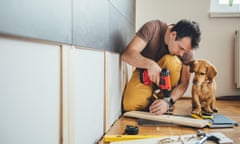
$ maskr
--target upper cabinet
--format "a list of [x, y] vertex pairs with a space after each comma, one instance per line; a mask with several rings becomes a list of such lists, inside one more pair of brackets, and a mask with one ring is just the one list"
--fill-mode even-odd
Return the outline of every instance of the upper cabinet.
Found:
[[109, 2], [106, 0], [73, 0], [73, 43], [74, 45], [78, 45], [86, 47], [102, 49], [102, 50], [110, 48], [109, 47]]
[[62, 44], [67, 44], [100, 50], [104, 50], [118, 52], [120, 53], [127, 45], [134, 35], [135, 15], [135, 0], [50, 0], [6, 0], [0, 2], [0, 35], [9, 35], [50, 41]]
[[39, 39], [54, 41], [58, 42], [72, 44], [71, 23], [71, 13], [72, 15], [71, 1], [67, 0], [20, 0], [21, 1], [15, 0], [6, 0], [0, 2], [0, 20], [1, 18], [0, 27], [0, 33], [20, 36]]

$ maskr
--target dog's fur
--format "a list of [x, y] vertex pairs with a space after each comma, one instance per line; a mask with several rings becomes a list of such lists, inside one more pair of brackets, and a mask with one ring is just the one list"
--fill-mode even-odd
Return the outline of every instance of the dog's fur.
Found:
[[194, 75], [192, 89], [192, 113], [196, 114], [200, 114], [203, 112], [211, 113], [219, 111], [218, 110], [216, 106], [216, 99], [215, 95], [216, 87], [215, 76], [217, 75], [217, 71], [215, 67], [209, 61], [205, 60], [194, 60], [192, 64], [192, 72], [194, 72]]

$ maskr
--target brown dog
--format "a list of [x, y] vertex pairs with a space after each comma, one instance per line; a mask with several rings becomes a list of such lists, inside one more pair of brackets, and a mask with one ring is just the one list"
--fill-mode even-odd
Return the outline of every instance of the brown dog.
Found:
[[216, 96], [215, 98], [216, 84], [215, 79], [214, 79], [217, 73], [216, 69], [211, 63], [206, 60], [195, 60], [192, 64], [192, 71], [194, 72], [194, 76], [192, 88], [192, 113], [197, 114], [201, 114], [201, 113], [203, 109], [203, 112], [211, 113], [216, 112], [218, 111], [216, 105]]

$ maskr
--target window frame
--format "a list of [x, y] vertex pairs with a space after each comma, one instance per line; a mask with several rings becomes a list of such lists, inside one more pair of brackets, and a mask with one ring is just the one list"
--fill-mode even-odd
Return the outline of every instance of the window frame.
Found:
[[234, 4], [231, 6], [230, 7], [227, 3], [226, 5], [220, 4], [219, 3], [220, 0], [210, 0], [210, 4], [209, 17], [213, 18], [217, 17], [230, 18], [240, 18], [240, 4]]

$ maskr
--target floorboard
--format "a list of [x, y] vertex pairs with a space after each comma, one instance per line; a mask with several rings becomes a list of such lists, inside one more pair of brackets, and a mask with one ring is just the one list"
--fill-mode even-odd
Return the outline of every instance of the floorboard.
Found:
[[[139, 134], [144, 135], [153, 135], [168, 136], [172, 136], [188, 134], [195, 134], [198, 129], [196, 128], [181, 126], [174, 125], [152, 126], [140, 126], [137, 124], [137, 120], [132, 118], [120, 117], [113, 125], [106, 134], [109, 135], [116, 135], [123, 134], [125, 129], [126, 125], [131, 125], [138, 126], [139, 130]], [[238, 99], [234, 100], [230, 99], [217, 99], [217, 105], [219, 109], [219, 110], [218, 114], [222, 114], [226, 116], [239, 123], [240, 123], [240, 100]], [[240, 144], [240, 126], [236, 126], [232, 128], [202, 128], [201, 130], [208, 133], [215, 132], [221, 132], [234, 141], [234, 143], [239, 144]], [[174, 114], [187, 115], [191, 113], [191, 99], [189, 98], [185, 98], [178, 100], [175, 105]], [[99, 140], [99, 144], [106, 144], [108, 143], [104, 143], [103, 139]]]

